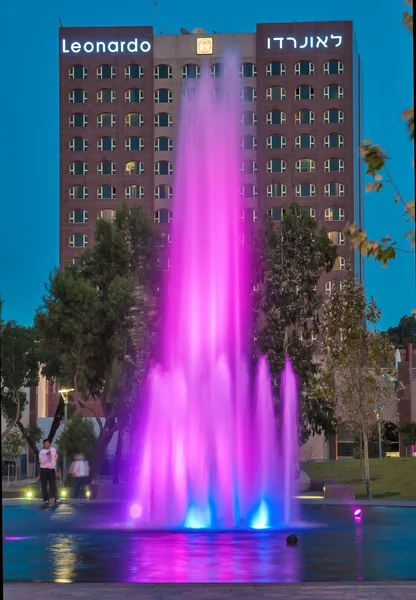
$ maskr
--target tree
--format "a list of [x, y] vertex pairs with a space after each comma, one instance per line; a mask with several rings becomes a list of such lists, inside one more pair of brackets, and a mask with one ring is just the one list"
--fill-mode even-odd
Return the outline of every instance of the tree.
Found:
[[400, 320], [398, 326], [389, 328], [385, 333], [389, 339], [392, 344], [397, 348], [405, 348], [408, 343], [416, 344], [416, 315], [404, 315]]
[[412, 449], [416, 444], [416, 421], [408, 421], [402, 424], [399, 428], [399, 433], [403, 436], [402, 440], [406, 448]]
[[[133, 411], [146, 377], [150, 356], [153, 352], [157, 333], [158, 312], [156, 307], [158, 280], [157, 258], [158, 238], [150, 221], [140, 209], [129, 210], [124, 205], [117, 213], [113, 223], [103, 220], [97, 222], [95, 244], [81, 256], [81, 270], [70, 267], [54, 272], [50, 279], [43, 305], [37, 312], [35, 321], [39, 334], [42, 356], [43, 372], [47, 378], [59, 380], [60, 384], [74, 389], [73, 397], [80, 407], [88, 408], [96, 419], [100, 429], [94, 461], [98, 464], [115, 432], [130, 425]], [[100, 404], [105, 420], [103, 424], [92, 404], [86, 401], [92, 397]]]
[[93, 423], [87, 418], [76, 416], [69, 420], [64, 430], [57, 441], [58, 453], [61, 458], [66, 453], [68, 462], [72, 462], [76, 454], [81, 453], [85, 456], [88, 461], [92, 461], [95, 457], [97, 436], [94, 429]]
[[396, 379], [396, 370], [394, 366], [394, 348], [382, 333], [377, 332], [375, 327], [381, 315], [373, 298], [367, 304], [362, 285], [355, 281], [352, 271], [348, 270], [339, 290], [333, 292], [325, 304], [323, 312], [323, 347], [326, 357], [328, 370], [331, 374], [334, 389], [335, 415], [338, 422], [343, 424], [355, 435], [359, 438], [364, 454], [364, 479], [368, 497], [371, 498], [371, 482], [369, 466], [369, 441], [386, 404], [395, 400], [394, 383]]
[[37, 385], [38, 379], [39, 363], [34, 328], [20, 326], [14, 321], [1, 322], [1, 394], [2, 398], [1, 409], [7, 424], [5, 429], [2, 433], [2, 439], [20, 422], [27, 403], [27, 398], [22, 389]]
[[[410, 225], [404, 235], [413, 247], [416, 243], [415, 224], [415, 200], [406, 201], [401, 194], [397, 185], [392, 179], [387, 166], [388, 157], [380, 146], [372, 144], [371, 140], [364, 140], [360, 148], [361, 155], [367, 167], [367, 175], [371, 176], [373, 182], [366, 185], [366, 192], [374, 191], [379, 192], [387, 183], [393, 188], [394, 202], [402, 204], [405, 223]], [[397, 243], [388, 236], [379, 241], [368, 239], [367, 234], [353, 223], [347, 226], [344, 231], [354, 247], [367, 257], [373, 257], [384, 265], [390, 260], [395, 258], [397, 251], [415, 251], [408, 249], [398, 248]], [[414, 107], [404, 110], [403, 117], [406, 121], [410, 139], [414, 140]], [[403, 18], [403, 25], [408, 28], [413, 37], [413, 14], [405, 10]], [[406, 0], [408, 5], [413, 9], [413, 0]]]
[[262, 293], [257, 312], [257, 344], [261, 353], [266, 355], [269, 362], [275, 399], [279, 398], [280, 374], [283, 369], [286, 355], [290, 356], [295, 369], [302, 382], [301, 394], [302, 400], [302, 440], [306, 440], [311, 433], [330, 432], [333, 418], [331, 402], [326, 375], [314, 357], [322, 298], [315, 288], [322, 274], [331, 270], [337, 255], [336, 248], [330, 241], [326, 231], [317, 227], [316, 221], [296, 204], [292, 204], [283, 216], [279, 225], [275, 229], [270, 219], [265, 220], [261, 235], [262, 243], [259, 250], [259, 275]]

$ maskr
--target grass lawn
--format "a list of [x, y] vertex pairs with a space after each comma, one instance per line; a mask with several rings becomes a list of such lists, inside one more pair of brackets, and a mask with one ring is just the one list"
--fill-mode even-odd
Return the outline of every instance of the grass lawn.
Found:
[[[372, 482], [373, 499], [381, 499], [385, 498], [401, 500], [416, 500], [416, 458], [384, 458], [382, 459], [370, 459], [370, 474]], [[331, 461], [317, 463], [303, 463], [301, 467], [313, 481], [335, 480], [338, 484], [350, 484], [355, 486], [357, 498], [365, 498], [365, 487], [361, 480], [359, 459]]]

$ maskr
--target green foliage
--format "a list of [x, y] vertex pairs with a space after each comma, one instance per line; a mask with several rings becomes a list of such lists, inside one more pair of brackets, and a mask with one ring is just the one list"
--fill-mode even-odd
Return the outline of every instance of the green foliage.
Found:
[[92, 461], [95, 457], [97, 436], [95, 433], [93, 423], [88, 419], [81, 417], [74, 417], [68, 421], [67, 425], [57, 441], [58, 454], [62, 458], [66, 452], [68, 462], [72, 462], [76, 454], [83, 453], [88, 461]]
[[24, 450], [26, 446], [26, 442], [21, 433], [15, 426], [3, 436], [1, 444], [2, 446], [1, 451], [3, 460], [11, 460], [17, 458]]
[[325, 230], [319, 230], [315, 220], [308, 215], [296, 204], [292, 204], [286, 212], [280, 225], [275, 229], [269, 218], [264, 222], [262, 237], [263, 243], [259, 248], [260, 279], [263, 292], [258, 309], [257, 320], [258, 324], [256, 336], [259, 351], [267, 356], [270, 367], [275, 398], [279, 396], [280, 374], [284, 366], [285, 356], [289, 355], [302, 383], [302, 431], [301, 436], [304, 441], [311, 433], [330, 432], [332, 421], [332, 410], [327, 378], [319, 364], [312, 359], [316, 349], [315, 337], [318, 332], [319, 312], [323, 300], [315, 289], [322, 274], [330, 271], [336, 258], [336, 247], [331, 243]]
[[397, 348], [405, 348], [408, 343], [416, 345], [416, 314], [404, 315], [400, 320], [398, 326], [389, 328], [385, 333], [388, 337], [391, 343]]
[[412, 446], [416, 445], [416, 421], [408, 421], [399, 427], [399, 432], [403, 437], [403, 442], [406, 447]]

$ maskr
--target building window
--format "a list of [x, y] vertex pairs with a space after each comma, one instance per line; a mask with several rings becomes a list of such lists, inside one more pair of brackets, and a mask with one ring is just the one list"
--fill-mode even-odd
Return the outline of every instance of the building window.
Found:
[[134, 184], [134, 185], [127, 186], [125, 189], [125, 198], [128, 199], [143, 199], [144, 197], [144, 187], [139, 185]]
[[154, 217], [154, 222], [157, 223], [169, 223], [171, 222], [173, 217], [172, 212], [173, 211], [163, 208], [156, 211], [155, 210]]
[[243, 198], [256, 198], [258, 194], [257, 191], [257, 186], [251, 183], [247, 183], [240, 186], [240, 196]]
[[336, 84], [332, 84], [330, 85], [325, 87], [324, 90], [324, 98], [327, 99], [342, 99], [344, 96], [344, 91], [343, 87]]
[[154, 199], [156, 200], [167, 199], [171, 199], [172, 197], [172, 190], [171, 186], [167, 185], [159, 185], [154, 188]]
[[210, 69], [210, 73], [213, 78], [217, 78], [221, 77], [222, 67], [220, 63], [216, 63], [216, 64], [211, 65]]
[[195, 88], [187, 88], [183, 90], [182, 91], [182, 98], [185, 99], [189, 99], [194, 100], [196, 99], [198, 94], [198, 90]]
[[267, 137], [266, 142], [266, 148], [269, 149], [281, 149], [286, 147], [286, 139], [283, 135], [274, 134], [272, 135]]
[[125, 115], [125, 127], [143, 126], [144, 124], [144, 115], [143, 115], [139, 113], [133, 112]]
[[73, 104], [74, 103], [86, 103], [88, 99], [88, 95], [86, 91], [82, 89], [74, 89], [69, 92], [69, 103]]
[[154, 145], [155, 151], [172, 151], [173, 149], [173, 144], [172, 139], [171, 139], [167, 137], [160, 137], [156, 139], [155, 138]]
[[266, 99], [270, 101], [277, 101], [284, 100], [286, 97], [286, 90], [284, 87], [280, 86], [272, 86], [266, 89]]
[[244, 222], [256, 222], [258, 217], [258, 214], [256, 210], [252, 208], [247, 208], [242, 209], [242, 213], [241, 217]]
[[332, 183], [327, 183], [324, 188], [324, 195], [328, 197], [343, 197], [345, 194], [345, 189], [344, 184], [335, 182], [330, 182]]
[[296, 172], [303, 172], [301, 173], [310, 172], [315, 172], [315, 161], [311, 159], [307, 158], [305, 158], [298, 160], [295, 164]]
[[313, 100], [315, 97], [315, 91], [313, 87], [309, 85], [302, 85], [298, 87], [297, 86], [295, 93], [295, 99], [300, 100]]
[[306, 215], [312, 218], [314, 218], [316, 217], [316, 213], [315, 209], [307, 207], [301, 207], [301, 211]]
[[283, 63], [279, 61], [272, 61], [266, 65], [266, 76], [284, 76], [286, 73], [286, 65]]
[[106, 89], [100, 89], [97, 93], [97, 103], [111, 103], [115, 102], [116, 98], [116, 91], [108, 88], [104, 88]]
[[154, 92], [154, 99], [155, 103], [172, 103], [173, 101], [173, 94], [171, 90], [164, 88], [160, 89], [159, 89]]
[[257, 140], [254, 136], [248, 135], [246, 135], [241, 138], [240, 145], [240, 147], [245, 150], [255, 150], [257, 147]]
[[337, 280], [333, 280], [333, 281], [326, 282], [325, 287], [325, 292], [328, 296], [329, 295], [334, 292], [338, 292], [342, 290], [342, 282]]
[[341, 134], [333, 133], [326, 136], [325, 136], [324, 140], [324, 144], [325, 148], [329, 148], [342, 147], [344, 146], [344, 138]]
[[125, 69], [125, 79], [139, 79], [144, 77], [144, 70], [143, 66], [136, 64], [130, 64], [132, 65], [128, 65]]
[[272, 222], [280, 222], [283, 220], [284, 212], [285, 212], [282, 208], [278, 207], [273, 207], [268, 210], [268, 215]]
[[80, 161], [75, 161], [69, 164], [69, 174], [72, 175], [84, 175], [88, 174], [88, 165], [86, 162]]
[[255, 174], [257, 171], [257, 162], [250, 159], [246, 159], [241, 162], [240, 167], [240, 172], [243, 174]]
[[69, 126], [72, 127], [87, 127], [88, 125], [88, 116], [82, 113], [75, 113], [69, 116]]
[[69, 142], [69, 151], [73, 152], [74, 151], [86, 151], [88, 148], [88, 143], [87, 139], [80, 137], [73, 137]]
[[168, 161], [158, 161], [154, 166], [154, 174], [157, 175], [172, 175], [173, 171], [172, 163]]
[[88, 68], [82, 65], [74, 65], [68, 68], [69, 79], [87, 79], [88, 77]]
[[327, 123], [344, 123], [344, 112], [338, 109], [330, 109], [324, 112], [324, 122]]
[[333, 266], [333, 270], [345, 270], [345, 258], [338, 256], [335, 261]]
[[240, 99], [243, 101], [248, 102], [252, 102], [256, 101], [257, 97], [257, 92], [255, 88], [249, 87], [245, 87], [240, 90]]
[[298, 75], [314, 75], [315, 69], [314, 63], [311, 62], [306, 60], [303, 60], [295, 64], [295, 74]]
[[198, 65], [194, 64], [187, 64], [182, 67], [182, 78], [186, 79], [189, 78], [195, 79], [200, 77], [200, 68]]
[[327, 233], [330, 240], [334, 245], [341, 246], [345, 245], [345, 237], [344, 233], [336, 231], [331, 231]]
[[331, 159], [327, 159], [324, 163], [324, 171], [327, 172], [344, 172], [344, 170], [345, 164], [343, 160], [338, 158], [329, 158]]
[[266, 170], [268, 174], [275, 173], [281, 173], [286, 172], [286, 170], [287, 166], [285, 161], [280, 159], [272, 159], [267, 162], [266, 166]]
[[155, 115], [154, 119], [154, 123], [155, 127], [171, 127], [173, 124], [173, 119], [171, 114], [167, 113], [159, 113]]
[[316, 190], [315, 185], [308, 183], [304, 183], [296, 185], [295, 192], [297, 197], [314, 197], [316, 194]]
[[103, 113], [97, 116], [97, 126], [100, 127], [112, 127], [114, 126], [116, 122], [116, 118], [115, 114], [109, 113]]
[[114, 66], [106, 64], [107, 65], [102, 65], [97, 68], [97, 78], [100, 79], [114, 79], [116, 76], [116, 69]]
[[80, 233], [76, 233], [70, 236], [69, 237], [69, 246], [72, 247], [80, 248], [88, 246], [88, 236]]
[[324, 74], [329, 75], [336, 75], [343, 74], [344, 70], [344, 66], [342, 62], [336, 59], [331, 59], [324, 64]]
[[247, 62], [242, 64], [241, 64], [239, 68], [239, 73], [240, 77], [247, 78], [252, 78], [256, 77], [257, 73], [257, 69], [256, 65], [252, 63]]
[[345, 219], [345, 213], [344, 209], [336, 207], [330, 207], [325, 210], [325, 221], [344, 221]]
[[144, 139], [139, 137], [130, 137], [125, 140], [125, 149], [128, 151], [139, 151], [144, 150]]
[[315, 137], [308, 134], [301, 134], [295, 138], [295, 144], [296, 148], [302, 148], [309, 149], [314, 148], [315, 144]]
[[105, 136], [107, 137], [98, 138], [97, 143], [97, 150], [100, 151], [115, 151], [116, 149], [116, 141], [114, 138]]
[[132, 88], [125, 91], [125, 102], [128, 103], [140, 103], [144, 102], [144, 94], [143, 90], [135, 88]]
[[154, 69], [154, 78], [157, 79], [172, 79], [173, 75], [172, 67], [166, 64], [159, 64], [161, 65], [157, 65]]
[[108, 185], [99, 186], [97, 189], [97, 198], [100, 199], [115, 199], [116, 197], [116, 188], [113, 186], [106, 184]]
[[125, 165], [125, 174], [128, 175], [140, 175], [144, 173], [144, 164], [139, 161], [134, 160], [127, 162]]
[[113, 222], [116, 216], [116, 211], [115, 211], [111, 209], [103, 209], [99, 211], [98, 211], [96, 216], [97, 220], [101, 219], [109, 222]]
[[313, 124], [315, 121], [315, 113], [312, 111], [308, 109], [303, 109], [301, 110], [296, 112], [295, 115], [295, 123], [298, 124]]
[[286, 185], [278, 183], [274, 183], [269, 185], [268, 185], [266, 189], [267, 196], [268, 198], [277, 197], [285, 197], [287, 194], [287, 190]]
[[244, 125], [245, 126], [255, 126], [257, 123], [257, 116], [255, 112], [249, 111], [244, 111], [241, 116], [240, 121], [240, 123]]
[[286, 122], [286, 113], [282, 111], [278, 110], [272, 110], [274, 111], [269, 111], [266, 115], [266, 123], [269, 125], [278, 125], [285, 124]]
[[100, 175], [112, 175], [116, 173], [116, 165], [114, 162], [105, 160], [100, 162], [97, 165], [97, 174]]
[[84, 210], [80, 209], [76, 209], [69, 212], [69, 222], [72, 223], [83, 224], [88, 222], [88, 212]]
[[83, 267], [82, 265], [81, 258], [79, 257], [75, 257], [69, 260], [69, 266], [74, 267], [77, 271], [81, 271]]
[[77, 185], [69, 188], [69, 198], [72, 199], [87, 199], [88, 197], [88, 188], [85, 186], [81, 185]]

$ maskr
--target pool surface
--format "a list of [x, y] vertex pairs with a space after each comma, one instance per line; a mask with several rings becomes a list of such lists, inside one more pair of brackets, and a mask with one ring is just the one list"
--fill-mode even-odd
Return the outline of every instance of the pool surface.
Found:
[[402, 581], [416, 580], [416, 509], [405, 508], [364, 507], [362, 521], [355, 522], [352, 508], [316, 505], [302, 505], [302, 520], [310, 524], [297, 528], [298, 546], [287, 546], [285, 541], [288, 531], [209, 532], [205, 531], [149, 532], [134, 530], [124, 517], [125, 505], [91, 503], [66, 505], [46, 510], [37, 504], [3, 507], [3, 526], [6, 539], [3, 543], [3, 581], [86, 582], [267, 582]]

